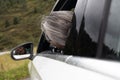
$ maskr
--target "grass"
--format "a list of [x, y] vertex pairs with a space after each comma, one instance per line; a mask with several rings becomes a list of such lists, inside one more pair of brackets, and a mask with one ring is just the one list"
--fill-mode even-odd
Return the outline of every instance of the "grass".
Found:
[[28, 64], [29, 60], [27, 60], [15, 61], [11, 59], [10, 54], [7, 54], [0, 56], [0, 80], [20, 80], [29, 76], [28, 69]]
[[[22, 9], [18, 7], [17, 9], [15, 8], [11, 8], [10, 7], [9, 12], [5, 12], [2, 14], [0, 14], [0, 51], [9, 50], [18, 45], [19, 44], [27, 42], [32, 42], [35, 44], [33, 45], [38, 45], [39, 40], [41, 32], [40, 25], [37, 24], [40, 24], [41, 20], [43, 15], [45, 15], [49, 14], [53, 6], [53, 4], [56, 2], [53, 0], [26, 0], [27, 6], [26, 10]], [[14, 19], [16, 16], [19, 20], [18, 24], [15, 25], [14, 23]], [[8, 21], [10, 25], [7, 27], [5, 27], [5, 25], [6, 19]], [[38, 11], [34, 12], [35, 8]], [[22, 5], [17, 5], [20, 6]]]

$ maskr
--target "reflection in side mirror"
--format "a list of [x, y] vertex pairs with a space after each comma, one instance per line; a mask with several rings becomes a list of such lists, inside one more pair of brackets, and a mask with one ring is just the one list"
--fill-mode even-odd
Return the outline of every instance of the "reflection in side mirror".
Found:
[[29, 59], [32, 58], [33, 54], [33, 43], [27, 43], [20, 45], [15, 48], [11, 51], [11, 57], [16, 60], [26, 59], [29, 58]]

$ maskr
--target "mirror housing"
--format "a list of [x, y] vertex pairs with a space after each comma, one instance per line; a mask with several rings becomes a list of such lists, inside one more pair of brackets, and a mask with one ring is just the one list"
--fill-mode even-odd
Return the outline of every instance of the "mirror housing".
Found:
[[33, 43], [29, 42], [30, 43], [26, 43], [16, 46], [18, 47], [13, 48], [11, 52], [11, 57], [15, 60], [19, 60], [28, 59], [32, 59], [33, 55]]

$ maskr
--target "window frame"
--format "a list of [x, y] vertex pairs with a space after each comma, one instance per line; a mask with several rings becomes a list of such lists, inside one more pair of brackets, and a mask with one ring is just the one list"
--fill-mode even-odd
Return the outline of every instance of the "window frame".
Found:
[[112, 0], [106, 0], [105, 3], [105, 5], [104, 10], [102, 15], [103, 15], [101, 24], [99, 32], [98, 42], [98, 46], [96, 56], [96, 58], [102, 58], [103, 53], [102, 52], [104, 40], [107, 27], [108, 19], [109, 17], [111, 4]]

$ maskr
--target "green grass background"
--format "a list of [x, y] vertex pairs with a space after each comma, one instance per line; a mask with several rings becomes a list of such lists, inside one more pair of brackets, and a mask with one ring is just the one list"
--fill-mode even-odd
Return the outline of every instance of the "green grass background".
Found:
[[26, 60], [16, 61], [12, 59], [11, 60], [10, 54], [6, 54], [1, 56], [0, 57], [0, 80], [19, 80], [23, 79], [27, 77], [29, 77], [28, 65], [29, 61], [30, 60]]
[[[0, 14], [0, 51], [11, 50], [11, 49], [19, 44], [27, 42], [33, 42], [35, 46], [36, 45], [38, 44], [41, 32], [40, 26], [41, 26], [40, 24], [43, 16], [48, 15], [50, 12], [55, 2], [54, 0], [25, 0], [26, 2], [26, 7], [25, 9], [20, 7], [20, 6], [24, 4], [18, 4], [16, 5], [15, 3], [15, 7], [8, 8], [7, 11], [2, 11], [4, 12]], [[19, 23], [15, 24], [14, 23], [14, 19], [17, 18], [17, 22]], [[10, 22], [9, 23], [9, 25], [10, 26], [6, 27], [6, 21]]]

